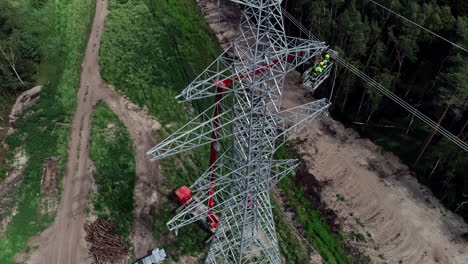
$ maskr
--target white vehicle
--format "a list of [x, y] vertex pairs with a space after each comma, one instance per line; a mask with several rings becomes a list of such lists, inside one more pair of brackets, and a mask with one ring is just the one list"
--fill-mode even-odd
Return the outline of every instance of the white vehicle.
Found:
[[134, 263], [135, 264], [158, 264], [163, 263], [163, 261], [168, 259], [168, 257], [164, 249], [161, 249], [157, 248], [153, 250], [152, 249], [151, 255], [145, 257], [141, 259]]

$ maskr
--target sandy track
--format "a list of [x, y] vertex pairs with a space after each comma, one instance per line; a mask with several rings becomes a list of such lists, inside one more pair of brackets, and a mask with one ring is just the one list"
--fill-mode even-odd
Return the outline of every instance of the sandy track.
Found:
[[158, 204], [158, 195], [156, 191], [160, 181], [160, 173], [157, 167], [145, 157], [145, 151], [155, 145], [153, 138], [153, 129], [159, 129], [159, 123], [151, 118], [146, 111], [141, 111], [138, 107], [119, 96], [112, 87], [104, 83], [99, 73], [99, 50], [102, 37], [107, 10], [108, 0], [97, 1], [95, 15], [82, 66], [80, 86], [77, 96], [77, 109], [73, 119], [72, 130], [69, 146], [69, 157], [65, 178], [64, 176], [62, 198], [54, 224], [40, 235], [32, 240], [30, 244], [39, 246], [39, 249], [33, 252], [28, 263], [53, 264], [92, 263], [84, 238], [85, 234], [83, 227], [86, 215], [86, 201], [92, 180], [91, 163], [89, 159], [89, 145], [92, 116], [95, 104], [100, 100], [104, 101], [123, 122], [129, 131], [134, 144], [136, 155], [136, 171], [137, 175], [134, 195], [136, 206], [134, 213], [136, 219], [135, 226], [131, 239], [135, 247], [135, 252], [137, 257], [145, 255], [147, 251], [153, 248], [155, 243], [152, 237], [153, 216]]
[[[330, 181], [322, 193], [322, 200], [338, 214], [346, 232], [355, 231], [367, 236], [366, 242], [350, 242], [366, 254], [371, 256], [374, 263], [412, 263], [428, 264], [432, 263], [457, 264], [468, 263], [468, 244], [461, 239], [461, 234], [468, 231], [468, 226], [461, 217], [445, 209], [427, 188], [418, 183], [396, 156], [385, 152], [369, 140], [359, 139], [358, 134], [351, 129], [346, 129], [342, 124], [327, 117], [322, 117], [309, 125], [299, 136], [304, 142], [297, 147], [309, 170], [319, 181]], [[282, 105], [288, 108], [313, 100], [304, 96], [308, 93], [296, 84], [300, 77], [296, 72], [287, 77]], [[337, 201], [336, 194], [344, 195], [345, 201]], [[364, 226], [357, 223], [357, 218]], [[386, 259], [380, 259], [380, 254]]]
[[[354, 242], [356, 246], [372, 257], [376, 263], [419, 263], [423, 264], [438, 263], [468, 263], [468, 244], [461, 239], [461, 234], [468, 231], [468, 227], [459, 216], [445, 209], [427, 188], [418, 183], [398, 158], [388, 153], [383, 152], [369, 140], [359, 139], [354, 135], [348, 133], [340, 123], [330, 119], [324, 119], [309, 127], [300, 137], [308, 140], [299, 147], [304, 157], [308, 159], [308, 168], [319, 180], [332, 182], [323, 190], [322, 199], [343, 219], [344, 227], [347, 232], [354, 230], [365, 235], [368, 242]], [[336, 194], [340, 194], [347, 200], [337, 201]], [[358, 225], [356, 219], [360, 219], [364, 226]], [[373, 242], [368, 238], [367, 231], [371, 235]], [[338, 135], [332, 136], [330, 130]], [[381, 253], [385, 260], [379, 258]]]

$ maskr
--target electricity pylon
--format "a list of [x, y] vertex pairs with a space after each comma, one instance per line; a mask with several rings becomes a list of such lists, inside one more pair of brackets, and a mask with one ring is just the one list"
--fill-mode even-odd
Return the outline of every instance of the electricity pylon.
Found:
[[[209, 168], [190, 188], [197, 198], [167, 223], [169, 230], [175, 230], [214, 214], [220, 217], [205, 263], [281, 263], [280, 255], [271, 206], [269, 190], [283, 177], [292, 172], [298, 165], [297, 160], [273, 160], [273, 154], [284, 142], [330, 106], [329, 102], [323, 99], [285, 110], [281, 108], [282, 92], [286, 74], [327, 49], [323, 42], [289, 37], [285, 35], [281, 6], [281, 0], [231, 0], [245, 6], [240, 26], [240, 36], [232, 42], [230, 50], [234, 57], [229, 57], [226, 50], [177, 97], [182, 101], [188, 101], [211, 97], [215, 98], [215, 103], [210, 107], [146, 153], [153, 161], [211, 143], [211, 160]], [[222, 150], [223, 154], [218, 157], [217, 153], [221, 151], [220, 141], [230, 141], [228, 148]]]

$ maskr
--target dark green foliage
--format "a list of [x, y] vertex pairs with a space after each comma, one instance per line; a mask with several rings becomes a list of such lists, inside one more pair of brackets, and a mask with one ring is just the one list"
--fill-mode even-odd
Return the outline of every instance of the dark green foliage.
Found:
[[[62, 61], [61, 69], [53, 74], [44, 75], [42, 81], [46, 83], [40, 99], [37, 104], [31, 110], [31, 114], [17, 122], [18, 130], [6, 138], [9, 148], [8, 158], [11, 163], [16, 150], [22, 148], [29, 159], [23, 173], [24, 179], [16, 198], [17, 212], [8, 226], [7, 231], [0, 236], [0, 263], [12, 264], [14, 255], [23, 250], [28, 240], [46, 228], [53, 221], [53, 216], [49, 215], [42, 216], [38, 209], [38, 197], [45, 158], [56, 156], [62, 157], [57, 168], [63, 173], [67, 159], [68, 140], [70, 131], [69, 126], [57, 124], [59, 122], [65, 123], [70, 122], [75, 106], [75, 97], [76, 91], [79, 86], [79, 79], [85, 44], [87, 39], [88, 27], [94, 8], [94, 2], [90, 1], [79, 0], [70, 2], [52, 1], [42, 7], [35, 7], [27, 2], [16, 2], [15, 10], [21, 13], [26, 22], [16, 24], [17, 30], [30, 35], [22, 35], [24, 41], [21, 48], [30, 49], [34, 61], [39, 59], [33, 56], [39, 56], [45, 61], [40, 70], [50, 67], [49, 63], [56, 61]], [[40, 41], [35, 40], [33, 32], [39, 32]], [[12, 17], [11, 20], [20, 20], [20, 17]], [[37, 50], [43, 50], [43, 52], [36, 54]], [[1, 15], [6, 15], [1, 8]]]
[[352, 230], [350, 234], [352, 239], [355, 240], [361, 241], [364, 242], [366, 241], [365, 236], [361, 233], [353, 231]]
[[[367, 1], [347, 0], [308, 0], [296, 1], [290, 0], [286, 2], [287, 8], [320, 38], [327, 42], [347, 60], [434, 120], [442, 120], [440, 124], [465, 141], [468, 134], [468, 74], [468, 55], [459, 49]], [[438, 197], [451, 209], [456, 209], [460, 203], [466, 200], [468, 181], [467, 166], [468, 154], [438, 134], [429, 140], [432, 129], [411, 116], [404, 110], [346, 70], [340, 66], [334, 91], [332, 115], [346, 124], [355, 128], [364, 136], [372, 138], [387, 150], [395, 153], [416, 172], [418, 179], [429, 186]], [[468, 44], [468, 33], [467, 2], [456, 0], [425, 0], [421, 1], [403, 0], [383, 1], [375, 1], [392, 9], [406, 17], [466, 48]], [[315, 95], [320, 96], [328, 96], [331, 91], [331, 79]], [[459, 208], [457, 212], [466, 218], [468, 214], [468, 208]], [[299, 34], [293, 26], [287, 26], [291, 34]], [[426, 142], [430, 142], [427, 149], [422, 150]], [[417, 160], [421, 152], [422, 159]]]
[[340, 194], [336, 194], [336, 197], [338, 201], [345, 201], [346, 200], [344, 196]]
[[[0, 96], [14, 95], [33, 85], [37, 78], [37, 74], [40, 62], [45, 54], [41, 49], [41, 42], [46, 40], [50, 32], [49, 28], [33, 26], [39, 23], [46, 23], [46, 18], [44, 13], [45, 9], [33, 8], [27, 4], [13, 5], [11, 1], [5, 0], [0, 0], [0, 92]], [[18, 78], [11, 67], [10, 62], [14, 63], [15, 68], [24, 84]]]
[[111, 110], [104, 103], [99, 103], [96, 107], [93, 117], [92, 136], [90, 153], [90, 157], [96, 167], [96, 171], [93, 174], [97, 188], [97, 192], [94, 202], [94, 207], [99, 218], [109, 219], [118, 224], [117, 232], [127, 238], [133, 225], [134, 215], [133, 217], [134, 201], [133, 197], [136, 173], [135, 168], [135, 155], [131, 138], [125, 126]]

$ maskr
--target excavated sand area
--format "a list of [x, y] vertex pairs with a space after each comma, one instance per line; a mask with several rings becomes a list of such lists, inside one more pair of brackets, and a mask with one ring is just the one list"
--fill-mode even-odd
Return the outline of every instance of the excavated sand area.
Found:
[[[342, 124], [325, 115], [312, 123], [298, 135], [302, 143], [297, 147], [299, 154], [307, 163], [309, 170], [319, 181], [328, 182], [322, 193], [322, 200], [338, 214], [344, 230], [347, 234], [352, 231], [365, 235], [366, 241], [351, 241], [350, 243], [372, 258], [373, 263], [419, 263], [423, 264], [438, 263], [463, 264], [468, 263], [468, 243], [461, 238], [462, 234], [468, 232], [468, 226], [461, 217], [445, 209], [426, 187], [418, 183], [406, 166], [395, 156], [382, 150], [368, 139], [361, 139], [354, 130], [345, 128]], [[290, 107], [313, 100], [307, 97], [307, 92], [298, 86], [299, 73], [291, 73], [286, 82], [283, 106]], [[337, 200], [337, 195], [341, 195], [345, 201]]]

